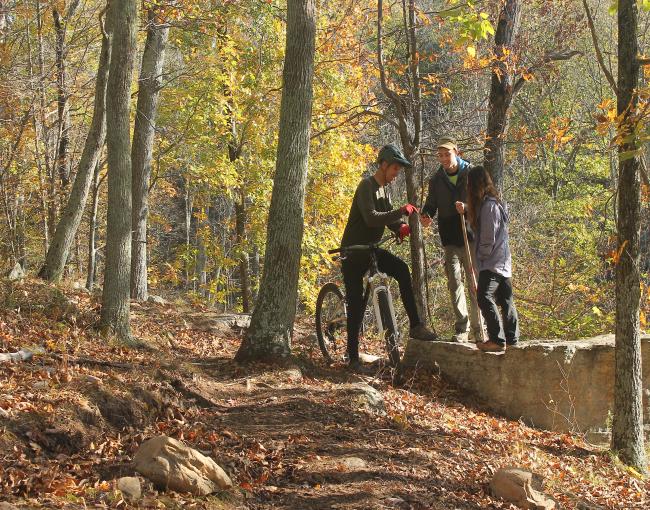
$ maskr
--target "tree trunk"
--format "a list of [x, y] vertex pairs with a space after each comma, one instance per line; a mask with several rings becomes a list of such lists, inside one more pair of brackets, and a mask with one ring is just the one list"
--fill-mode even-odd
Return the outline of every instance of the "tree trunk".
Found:
[[495, 55], [497, 59], [493, 66], [488, 111], [487, 129], [484, 150], [484, 166], [490, 174], [497, 189], [502, 190], [505, 155], [504, 138], [507, 132], [508, 112], [513, 97], [514, 73], [506, 52], [511, 50], [519, 28], [521, 15], [521, 0], [506, 0], [499, 17], [498, 24], [495, 35]]
[[275, 177], [268, 222], [266, 251], [261, 288], [248, 332], [236, 356], [237, 361], [257, 359], [274, 360], [291, 355], [291, 339], [296, 309], [304, 215], [304, 197], [308, 166], [310, 123], [312, 106], [315, 39], [315, 0], [288, 0], [287, 12], [286, 48]]
[[[55, 226], [55, 199], [51, 185], [52, 166], [48, 144], [49, 136], [49, 130], [46, 120], [46, 103], [44, 82], [45, 73], [43, 35], [43, 23], [41, 13], [41, 3], [37, 0], [36, 6], [37, 54], [39, 78], [37, 79], [39, 96], [39, 110], [38, 115], [34, 115], [34, 126], [36, 134], [34, 139], [39, 177], [44, 213], [44, 246], [46, 254], [49, 248], [49, 237]], [[40, 148], [39, 139], [43, 144], [42, 151], [43, 165], [40, 164]]]
[[168, 38], [169, 26], [160, 24], [156, 10], [149, 10], [148, 15], [147, 37], [143, 54], [139, 83], [138, 99], [133, 139], [132, 158], [132, 195], [133, 199], [132, 222], [133, 233], [131, 267], [131, 295], [133, 299], [144, 301], [148, 295], [147, 268], [147, 240], [148, 196], [150, 183], [152, 154], [159, 95], [166, 43]]
[[62, 188], [66, 188], [69, 184], [69, 168], [68, 153], [70, 121], [68, 97], [66, 86], [65, 45], [65, 21], [61, 16], [56, 6], [52, 11], [56, 37], [55, 53], [56, 67], [58, 130], [58, 142], [56, 158], [56, 169], [55, 173], [58, 174]]
[[51, 244], [47, 252], [45, 262], [39, 273], [39, 277], [51, 281], [58, 281], [62, 277], [71, 246], [81, 221], [88, 196], [93, 177], [93, 171], [96, 167], [106, 137], [106, 95], [108, 76], [111, 57], [111, 41], [110, 32], [104, 34], [102, 44], [95, 87], [95, 101], [93, 115], [89, 132], [87, 136], [70, 196], [58, 224]]
[[260, 254], [258, 245], [254, 242], [253, 248], [251, 268], [250, 273], [252, 278], [251, 293], [251, 297], [253, 303], [257, 300], [259, 286], [258, 284], [260, 276]]
[[[409, 225], [411, 229], [411, 234], [409, 240], [411, 259], [411, 266], [414, 294], [416, 302], [420, 315], [422, 321], [426, 321], [428, 309], [426, 287], [426, 274], [423, 235], [423, 230], [419, 219], [419, 215], [412, 215], [409, 219]], [[414, 167], [405, 170], [407, 197], [408, 202], [412, 204], [417, 204], [420, 202], [419, 197], [419, 191], [420, 187], [417, 181], [417, 166], [415, 161], [417, 154], [406, 154], [407, 158], [413, 162]]]
[[210, 228], [210, 207], [205, 207], [200, 225], [197, 229], [196, 241], [197, 247], [197, 260], [195, 272], [198, 283], [199, 294], [205, 298], [209, 296], [209, 292], [207, 286], [208, 281], [206, 268], [207, 266], [207, 251], [203, 233], [205, 230]]
[[616, 353], [614, 403], [614, 416], [612, 428], [612, 450], [618, 453], [622, 461], [641, 470], [645, 470], [645, 458], [643, 428], [640, 328], [640, 277], [639, 273], [640, 219], [640, 189], [639, 156], [632, 151], [637, 151], [638, 147], [634, 136], [637, 111], [637, 99], [635, 90], [638, 84], [639, 73], [637, 35], [637, 9], [635, 0], [619, 0], [618, 5], [618, 86], [617, 113], [622, 117], [617, 135], [619, 142], [619, 162], [618, 217], [617, 222], [619, 258], [616, 267]]
[[250, 312], [251, 299], [250, 292], [249, 257], [247, 248], [246, 231], [247, 214], [246, 205], [245, 194], [241, 191], [239, 203], [235, 203], [236, 229], [236, 242], [240, 252], [239, 257], [240, 261], [239, 266], [241, 295], [242, 303], [242, 310], [245, 314]]
[[190, 261], [189, 257], [191, 245], [191, 223], [193, 208], [193, 203], [190, 188], [189, 180], [185, 178], [185, 198], [184, 202], [185, 206], [185, 232], [186, 236], [185, 241], [186, 256], [185, 257], [185, 287], [188, 291], [190, 288]]
[[108, 203], [106, 245], [106, 259], [102, 300], [101, 327], [105, 333], [112, 333], [125, 342], [131, 342], [129, 310], [130, 306], [131, 228], [131, 157], [129, 116], [130, 112], [130, 93], [136, 44], [138, 6], [135, 0], [111, 0], [108, 7], [107, 24], [112, 27], [113, 41], [107, 92]]
[[92, 202], [89, 224], [88, 247], [88, 262], [86, 287], [89, 291], [93, 290], [96, 277], [96, 259], [97, 219], [97, 215], [99, 198], [99, 194], [101, 182], [99, 177], [100, 173], [100, 166], [98, 163], [95, 168], [93, 179]]
[[[397, 120], [395, 124], [399, 134], [401, 144], [408, 159], [415, 164], [419, 151], [422, 126], [422, 109], [419, 68], [419, 56], [417, 44], [417, 25], [415, 0], [409, 0], [407, 8], [406, 1], [402, 0], [402, 5], [405, 29], [405, 36], [409, 72], [407, 76], [410, 84], [408, 96], [391, 89], [384, 65], [383, 44], [383, 1], [379, 0], [377, 14], [377, 56], [382, 90], [395, 109]], [[417, 307], [423, 319], [427, 311], [426, 274], [424, 260], [423, 232], [417, 217], [413, 216], [408, 220], [412, 231], [409, 241], [412, 265], [413, 287]], [[407, 196], [408, 203], [418, 204], [418, 191], [417, 174], [415, 168], [405, 169]]]

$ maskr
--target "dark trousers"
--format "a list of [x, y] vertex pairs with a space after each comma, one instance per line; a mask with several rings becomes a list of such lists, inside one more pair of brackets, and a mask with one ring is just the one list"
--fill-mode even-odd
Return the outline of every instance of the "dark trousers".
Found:
[[[355, 360], [359, 358], [358, 347], [358, 338], [364, 312], [363, 305], [363, 277], [370, 266], [370, 257], [359, 257], [355, 254], [344, 260], [342, 264], [342, 269], [346, 293], [347, 313], [347, 351], [350, 360]], [[377, 249], [378, 270], [398, 281], [402, 301], [412, 327], [420, 323], [420, 320], [413, 292], [410, 272], [407, 264], [398, 257], [385, 250]]]
[[[477, 295], [478, 304], [486, 324], [489, 340], [501, 344], [515, 345], [519, 338], [518, 317], [513, 298], [511, 280], [489, 270], [479, 272]], [[501, 309], [501, 320], [498, 314]]]

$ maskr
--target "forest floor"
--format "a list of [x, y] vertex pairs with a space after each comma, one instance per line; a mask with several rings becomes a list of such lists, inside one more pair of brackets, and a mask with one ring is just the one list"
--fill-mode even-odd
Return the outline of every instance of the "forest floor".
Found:
[[[649, 508], [650, 482], [616, 461], [604, 448], [591, 445], [578, 436], [536, 430], [518, 422], [490, 415], [480, 405], [429, 373], [411, 373], [405, 387], [393, 388], [387, 369], [369, 377], [350, 373], [342, 366], [326, 366], [311, 336], [313, 325], [306, 318], [296, 327], [295, 360], [290, 366], [239, 365], [232, 360], [242, 336], [241, 327], [215, 327], [210, 310], [180, 302], [164, 305], [135, 303], [131, 310], [134, 334], [151, 346], [152, 350], [130, 349], [101, 338], [95, 330], [99, 309], [98, 296], [28, 280], [16, 283], [2, 282], [0, 289], [0, 352], [13, 352], [25, 346], [38, 352], [31, 361], [0, 364], [0, 499], [21, 508], [362, 509], [464, 509], [511, 508], [489, 496], [488, 484], [496, 468], [516, 465], [544, 476], [544, 491], [556, 500], [559, 508]], [[123, 501], [115, 483], [118, 477], [135, 475], [131, 462], [133, 454], [146, 438], [165, 433], [214, 458], [230, 475], [236, 487], [226, 493], [200, 498], [156, 490], [145, 481], [143, 497], [136, 505]], [[349, 397], [350, 384], [364, 382], [382, 393], [386, 414], [376, 413]]]

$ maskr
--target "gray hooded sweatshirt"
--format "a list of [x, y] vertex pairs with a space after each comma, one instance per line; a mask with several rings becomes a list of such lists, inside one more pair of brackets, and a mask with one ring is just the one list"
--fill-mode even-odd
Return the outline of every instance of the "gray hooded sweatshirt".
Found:
[[509, 245], [508, 224], [509, 218], [506, 208], [502, 203], [492, 197], [486, 197], [481, 205], [475, 243], [475, 247], [478, 272], [488, 270], [507, 278], [511, 278], [512, 265]]

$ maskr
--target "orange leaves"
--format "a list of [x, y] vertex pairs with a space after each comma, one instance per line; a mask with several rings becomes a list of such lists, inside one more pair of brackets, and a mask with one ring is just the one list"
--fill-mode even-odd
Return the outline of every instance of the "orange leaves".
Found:
[[607, 98], [597, 105], [597, 107], [600, 111], [594, 115], [597, 122], [596, 130], [600, 134], [604, 136], [608, 133], [609, 129], [617, 122], [617, 110], [613, 99]]
[[575, 137], [569, 132], [571, 121], [567, 118], [553, 118], [547, 132], [546, 139], [553, 144], [554, 151], [558, 151], [565, 145]]
[[614, 250], [610, 251], [608, 260], [614, 265], [618, 264], [620, 260], [626, 245], [628, 244], [628, 240], [625, 240], [620, 247], [616, 250]]

